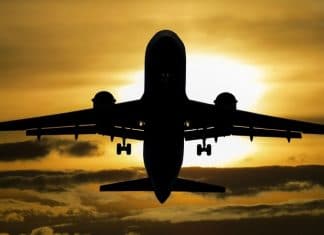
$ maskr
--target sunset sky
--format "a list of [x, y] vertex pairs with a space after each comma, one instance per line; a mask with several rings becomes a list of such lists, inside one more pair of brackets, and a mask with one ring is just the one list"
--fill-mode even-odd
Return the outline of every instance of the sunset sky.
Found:
[[[100, 90], [111, 91], [118, 102], [141, 98], [144, 84], [144, 54], [147, 43], [158, 30], [167, 29], [175, 31], [185, 44], [187, 55], [187, 93], [190, 98], [210, 103], [223, 91], [230, 91], [237, 97], [239, 109], [272, 115], [320, 123], [324, 123], [324, 1], [319, 0], [199, 1], [194, 0], [134, 1], [42, 1], [38, 0], [24, 1], [15, 0], [0, 2], [0, 121], [71, 111], [92, 107], [91, 99]], [[249, 138], [229, 137], [219, 139], [218, 143], [209, 140], [213, 145], [213, 156], [195, 156], [197, 141], [185, 144], [184, 167], [181, 176], [226, 186], [229, 191], [223, 195], [175, 193], [161, 206], [152, 193], [98, 193], [99, 184], [145, 177], [141, 142], [133, 142], [133, 155], [119, 157], [115, 155], [117, 139], [112, 144], [107, 137], [84, 135], [75, 143], [73, 136], [45, 138], [40, 142], [25, 136], [24, 132], [2, 132], [0, 136], [0, 234], [109, 234], [196, 234], [202, 231], [206, 234], [297, 234], [322, 234], [324, 213], [324, 136], [306, 135], [300, 140], [294, 140], [289, 145], [285, 139], [255, 138], [251, 144]]]

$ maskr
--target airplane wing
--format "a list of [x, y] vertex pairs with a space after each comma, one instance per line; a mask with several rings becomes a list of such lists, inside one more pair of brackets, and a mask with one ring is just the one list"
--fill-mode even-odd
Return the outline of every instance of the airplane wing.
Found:
[[263, 137], [268, 137], [287, 138], [289, 142], [293, 138], [301, 138], [303, 134], [324, 134], [324, 125], [308, 122], [289, 119], [260, 114], [239, 110], [229, 110], [218, 108], [214, 105], [193, 101], [190, 100], [185, 110], [188, 124], [185, 133], [185, 140], [191, 140], [209, 138], [216, 138], [220, 136], [238, 135], [239, 136], [250, 136], [251, 140], [256, 136]]
[[88, 109], [81, 110], [70, 112], [51, 115], [29, 118], [4, 122], [0, 122], [0, 131], [13, 131], [26, 130], [26, 135], [32, 136], [53, 135], [73, 135], [77, 136], [83, 134], [98, 134], [142, 140], [143, 138], [143, 128], [138, 124], [142, 117], [142, 111], [141, 113], [142, 106], [141, 101], [133, 101], [114, 104], [104, 110]]

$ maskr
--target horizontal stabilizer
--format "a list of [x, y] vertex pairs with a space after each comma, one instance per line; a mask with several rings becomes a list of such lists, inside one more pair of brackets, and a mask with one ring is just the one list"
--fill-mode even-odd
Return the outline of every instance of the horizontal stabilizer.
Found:
[[[170, 191], [181, 192], [225, 192], [225, 187], [221, 186], [204, 183], [183, 179], [177, 178], [172, 186]], [[143, 178], [145, 179], [140, 179], [136, 180], [121, 182], [111, 184], [101, 185], [100, 187], [100, 191], [154, 191], [151, 182], [149, 178]]]
[[178, 178], [177, 178], [172, 188], [172, 191], [183, 192], [225, 192], [225, 187], [221, 186], [204, 183]]
[[120, 182], [111, 184], [101, 185], [100, 187], [100, 191], [153, 191], [153, 188], [150, 179], [146, 178], [142, 179], [135, 180], [122, 182]]

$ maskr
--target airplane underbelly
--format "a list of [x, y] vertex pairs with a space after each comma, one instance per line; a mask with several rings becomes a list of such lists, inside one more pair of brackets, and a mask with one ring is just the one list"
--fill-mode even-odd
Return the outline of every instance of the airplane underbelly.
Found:
[[183, 158], [184, 138], [183, 133], [183, 129], [182, 125], [175, 125], [175, 123], [169, 123], [162, 125], [158, 122], [155, 126], [154, 123], [147, 127], [145, 131], [144, 148], [144, 161], [147, 172], [152, 181], [153, 186], [157, 189], [170, 190], [171, 185], [177, 177], [179, 173], [182, 164]]

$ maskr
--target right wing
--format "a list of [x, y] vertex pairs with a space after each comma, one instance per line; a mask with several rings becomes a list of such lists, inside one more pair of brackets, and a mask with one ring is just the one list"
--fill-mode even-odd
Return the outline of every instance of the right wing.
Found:
[[215, 105], [194, 101], [189, 101], [186, 108], [186, 116], [190, 125], [185, 129], [185, 136], [186, 140], [191, 140], [209, 138], [216, 138], [220, 136], [236, 135], [243, 136], [250, 136], [251, 140], [255, 137], [253, 136], [287, 138], [289, 142], [293, 138], [301, 138], [303, 133], [308, 134], [324, 134], [324, 125], [308, 122], [289, 119], [277, 117], [240, 110], [228, 110], [215, 107]]

